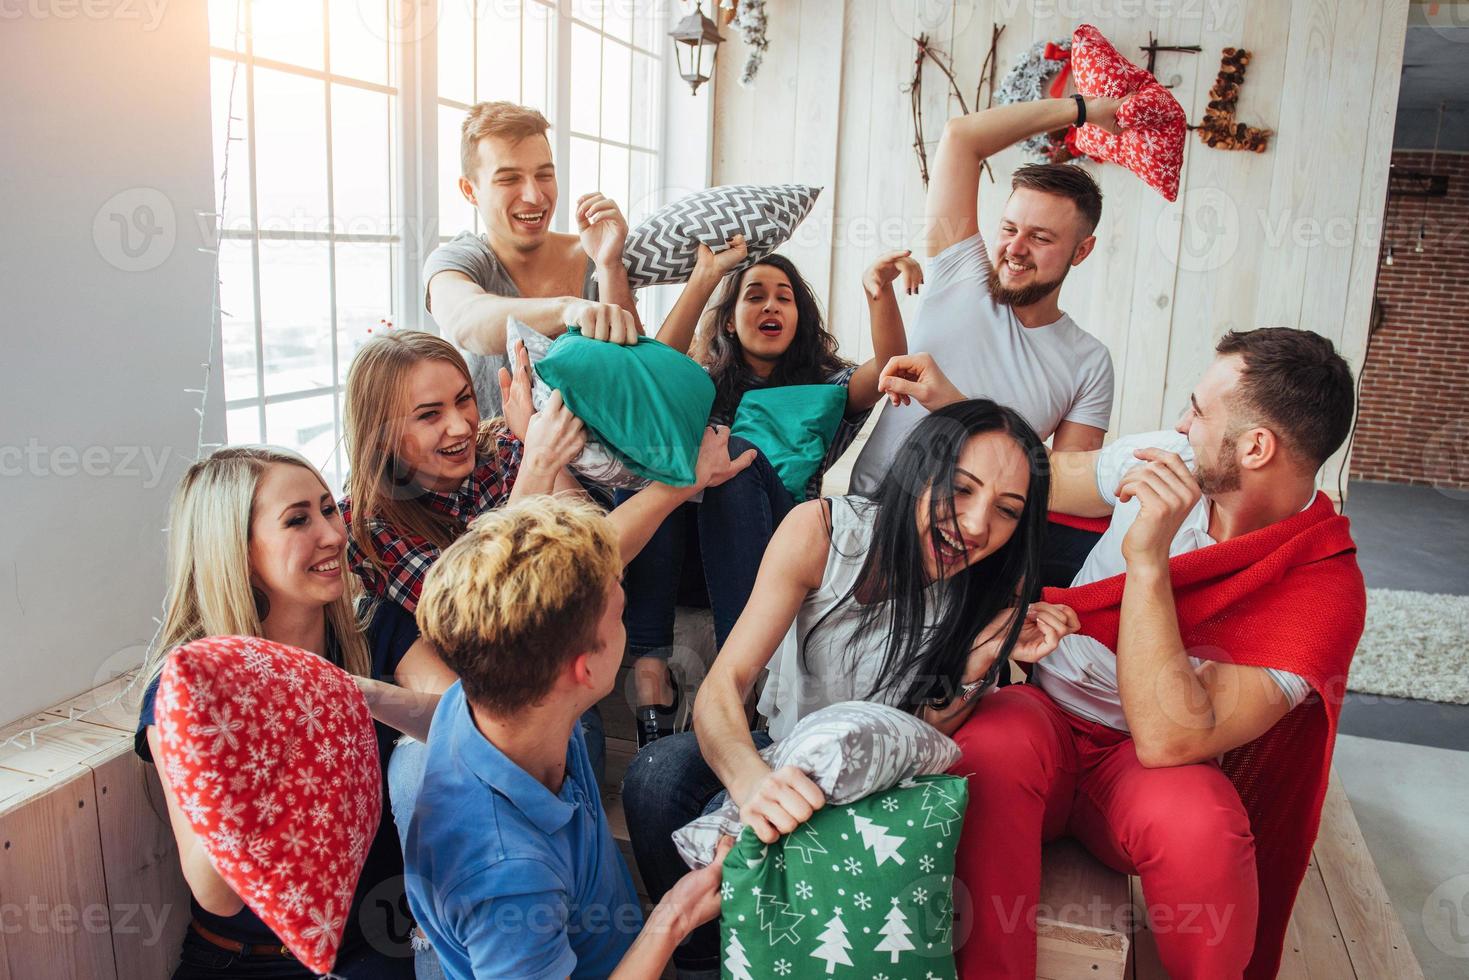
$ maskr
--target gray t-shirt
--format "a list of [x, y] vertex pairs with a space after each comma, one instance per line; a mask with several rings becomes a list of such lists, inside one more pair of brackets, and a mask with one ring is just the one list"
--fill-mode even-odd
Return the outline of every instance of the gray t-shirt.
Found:
[[[440, 272], [451, 270], [462, 273], [490, 294], [507, 297], [521, 297], [519, 289], [484, 238], [464, 230], [449, 242], [442, 244], [431, 253], [424, 266], [425, 308], [432, 314], [431, 302], [428, 288], [434, 276]], [[498, 415], [502, 408], [497, 374], [498, 368], [507, 364], [506, 355], [479, 355], [460, 348], [470, 369], [479, 411], [482, 419]], [[592, 300], [599, 299], [594, 260], [588, 257], [581, 298]]]
[[[968, 397], [986, 397], [1016, 410], [1046, 440], [1064, 420], [1108, 429], [1113, 395], [1113, 368], [1107, 347], [1065, 315], [1052, 324], [1031, 328], [1021, 325], [1009, 306], [997, 304], [990, 295], [987, 280], [991, 265], [982, 237], [977, 234], [946, 249], [929, 260], [923, 290], [926, 297], [908, 334], [908, 350], [930, 353], [948, 378]], [[850, 492], [872, 495], [892, 463], [900, 444], [928, 412], [915, 402], [905, 406], [887, 404], [852, 470]]]

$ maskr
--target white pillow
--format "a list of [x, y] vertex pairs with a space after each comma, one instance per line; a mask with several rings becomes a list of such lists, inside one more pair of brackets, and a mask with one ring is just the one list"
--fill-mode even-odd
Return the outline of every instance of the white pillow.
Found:
[[[944, 773], [958, 761], [961, 751], [953, 740], [919, 718], [895, 708], [875, 702], [851, 701], [831, 705], [802, 718], [787, 736], [761, 751], [761, 757], [772, 770], [793, 764], [820, 786], [829, 804], [845, 804], [888, 789], [913, 776]], [[740, 836], [739, 808], [728, 798], [720, 809], [700, 817], [674, 832], [673, 839], [682, 859], [693, 869], [704, 867], [712, 860], [721, 836]]]
[[625, 242], [623, 257], [630, 288], [688, 281], [695, 267], [699, 242], [719, 251], [730, 237], [743, 233], [748, 249], [748, 258], [732, 272], [738, 272], [786, 242], [812, 207], [822, 188], [796, 184], [764, 185], [725, 185], [695, 192], [661, 208], [632, 229]]

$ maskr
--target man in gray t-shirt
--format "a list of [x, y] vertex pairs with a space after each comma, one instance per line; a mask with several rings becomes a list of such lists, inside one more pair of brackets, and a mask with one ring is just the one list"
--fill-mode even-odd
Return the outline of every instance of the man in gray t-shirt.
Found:
[[[1030, 135], [1061, 129], [1081, 119], [1112, 129], [1119, 100], [1064, 98], [1000, 106], [948, 121], [940, 142], [927, 198], [926, 243], [930, 260], [922, 307], [908, 336], [909, 350], [927, 352], [965, 397], [986, 397], [1015, 409], [1058, 450], [1085, 451], [1099, 449], [1109, 424], [1113, 393], [1113, 371], [1109, 351], [1059, 308], [1059, 292], [1068, 270], [1088, 257], [1096, 242], [1093, 232], [1101, 214], [1101, 194], [1088, 174], [1065, 164], [1024, 166], [1015, 172], [1010, 196], [991, 250], [978, 232], [978, 196], [981, 166], [987, 157]], [[926, 412], [918, 403], [886, 406], [853, 469], [850, 486], [853, 492], [873, 494], [904, 439]]]
[[559, 191], [544, 117], [536, 110], [500, 101], [472, 106], [462, 127], [460, 192], [478, 211], [486, 230], [481, 236], [465, 231], [431, 253], [424, 266], [425, 304], [444, 334], [466, 354], [482, 418], [501, 410], [497, 370], [506, 360], [506, 321], [512, 317], [551, 337], [571, 326], [579, 326], [585, 335], [624, 344], [634, 343], [642, 331], [621, 257], [628, 226], [616, 203], [600, 194], [585, 195], [576, 202], [577, 235], [550, 231]]

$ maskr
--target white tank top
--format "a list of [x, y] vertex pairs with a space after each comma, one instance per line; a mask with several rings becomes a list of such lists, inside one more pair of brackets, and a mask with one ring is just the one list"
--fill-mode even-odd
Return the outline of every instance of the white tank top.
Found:
[[[867, 498], [855, 496], [831, 497], [831, 537], [822, 584], [805, 597], [794, 622], [768, 664], [765, 684], [757, 708], [769, 721], [769, 734], [778, 741], [786, 735], [802, 717], [830, 705], [851, 700], [874, 700], [894, 706], [906, 691], [907, 682], [889, 686], [875, 698], [869, 697], [878, 680], [890, 630], [880, 618], [876, 627], [862, 635], [857, 634], [864, 606], [855, 601], [842, 605], [827, 617], [802, 656], [801, 643], [813, 626], [842, 601], [855, 583], [870, 548], [878, 506]], [[929, 586], [926, 624], [937, 619], [936, 590]]]

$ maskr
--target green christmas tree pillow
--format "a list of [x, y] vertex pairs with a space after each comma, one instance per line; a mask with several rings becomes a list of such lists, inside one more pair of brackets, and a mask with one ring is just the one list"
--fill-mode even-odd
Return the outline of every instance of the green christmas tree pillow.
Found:
[[956, 977], [952, 946], [954, 854], [967, 801], [967, 780], [956, 775], [920, 776], [849, 804], [826, 806], [796, 831], [767, 847], [746, 827], [723, 863], [721, 921], [722, 975], [725, 980], [828, 976], [867, 980], [936, 980]]

